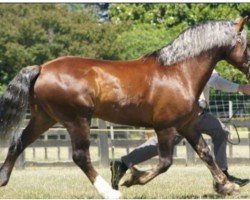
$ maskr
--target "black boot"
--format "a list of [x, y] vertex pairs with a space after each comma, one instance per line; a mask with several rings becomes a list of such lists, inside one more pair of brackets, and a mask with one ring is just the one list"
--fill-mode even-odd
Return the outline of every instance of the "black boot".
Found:
[[236, 177], [229, 174], [227, 170], [223, 171], [223, 173], [227, 176], [228, 180], [239, 185], [241, 187], [242, 187], [249, 183], [249, 179], [241, 179]]
[[114, 160], [116, 161], [112, 161], [110, 162], [111, 176], [111, 180], [112, 188], [117, 190], [119, 189], [119, 185], [118, 185], [120, 180], [126, 172], [126, 171], [128, 168], [122, 161]]

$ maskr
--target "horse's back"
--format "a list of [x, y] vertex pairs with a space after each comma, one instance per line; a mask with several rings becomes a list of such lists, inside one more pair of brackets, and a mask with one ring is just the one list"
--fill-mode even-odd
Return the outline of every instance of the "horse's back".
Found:
[[[75, 109], [75, 113], [79, 113], [79, 109], [82, 109], [82, 112], [91, 112], [96, 116], [110, 121], [114, 121], [128, 123], [135, 117], [134, 113], [145, 113], [145, 107], [140, 105], [146, 104], [150, 81], [150, 75], [152, 70], [148, 64], [138, 60], [121, 62], [123, 61], [110, 61], [90, 59], [78, 57], [63, 57], [44, 64], [35, 85], [35, 93], [39, 101], [44, 103], [47, 110], [50, 110], [52, 106], [64, 111], [69, 110], [71, 114]], [[125, 118], [126, 113], [131, 115], [127, 122]], [[125, 112], [123, 117], [120, 112]], [[57, 105], [59, 101], [61, 105]], [[67, 115], [69, 115], [69, 111], [67, 111]]]

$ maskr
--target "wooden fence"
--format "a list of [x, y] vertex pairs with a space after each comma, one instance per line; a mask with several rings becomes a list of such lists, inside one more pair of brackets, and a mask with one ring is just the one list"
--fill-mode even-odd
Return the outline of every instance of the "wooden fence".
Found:
[[[108, 166], [110, 159], [116, 158], [116, 149], [121, 148], [125, 150], [123, 154], [128, 153], [136, 147], [146, 141], [145, 135], [152, 134], [152, 130], [140, 129], [136, 129], [132, 127], [126, 127], [105, 122], [101, 120], [94, 120], [91, 130], [91, 147], [96, 147], [97, 149], [98, 159], [94, 161], [94, 164], [105, 166]], [[55, 166], [70, 165], [73, 163], [71, 157], [72, 152], [69, 137], [65, 129], [59, 125], [56, 125], [48, 131], [39, 139], [32, 144], [28, 149], [32, 149], [32, 161], [26, 160], [26, 150], [20, 157], [16, 166], [20, 168], [31, 165], [36, 166]], [[235, 120], [231, 122], [238, 127], [248, 127], [248, 136], [245, 138], [241, 138], [240, 144], [236, 146], [228, 143], [228, 158], [229, 162], [250, 164], [250, 121], [237, 121]], [[181, 163], [186, 165], [198, 163], [200, 162], [193, 150], [188, 143], [184, 140], [175, 147], [174, 162], [177, 163]], [[57, 157], [52, 161], [48, 161], [48, 150], [51, 148], [57, 148]], [[234, 149], [244, 147], [245, 157], [234, 157]], [[41, 162], [36, 160], [37, 154], [36, 152], [37, 148], [44, 149], [44, 158]], [[61, 159], [61, 148], [68, 148], [68, 154], [66, 159]], [[182, 147], [185, 151], [184, 156], [178, 158], [178, 147]], [[134, 139], [130, 137], [133, 133], [137, 133], [137, 138]], [[212, 145], [210, 139], [207, 139], [208, 144]], [[235, 144], [238, 139], [232, 139]], [[157, 162], [154, 158], [150, 162]]]

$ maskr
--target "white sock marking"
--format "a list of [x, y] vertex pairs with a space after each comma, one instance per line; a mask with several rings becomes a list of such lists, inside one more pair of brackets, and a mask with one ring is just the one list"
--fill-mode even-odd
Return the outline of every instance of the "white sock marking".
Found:
[[94, 184], [93, 184], [95, 188], [96, 188], [100, 195], [106, 199], [118, 199], [122, 196], [121, 195], [120, 191], [115, 190], [111, 188], [111, 186], [99, 175], [98, 175], [95, 180]]

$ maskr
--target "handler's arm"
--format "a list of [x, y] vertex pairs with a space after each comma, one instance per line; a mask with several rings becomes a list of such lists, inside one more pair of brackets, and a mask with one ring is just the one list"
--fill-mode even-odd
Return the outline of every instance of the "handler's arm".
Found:
[[240, 85], [236, 83], [229, 81], [224, 78], [220, 76], [219, 75], [216, 71], [213, 71], [212, 75], [207, 84], [208, 84], [209, 87], [212, 87], [218, 90], [221, 90], [225, 92], [240, 92], [245, 94], [250, 95], [250, 84], [246, 85]]
[[211, 77], [208, 82], [209, 83], [207, 83], [209, 87], [212, 87], [218, 90], [221, 90], [225, 92], [238, 92], [240, 87], [239, 87], [240, 85], [233, 82], [229, 81], [224, 78], [220, 76], [219, 75], [218, 73], [214, 71], [211, 76]]
[[239, 85], [239, 87], [238, 91], [245, 94], [250, 95], [250, 84], [246, 85]]
[[220, 76], [219, 75], [216, 71], [213, 71], [212, 75], [208, 82], [208, 86], [211, 87], [216, 88], [214, 89], [221, 90], [227, 92], [240, 92], [245, 94], [250, 95], [250, 84], [246, 85], [240, 85], [233, 82], [229, 81], [224, 78]]

